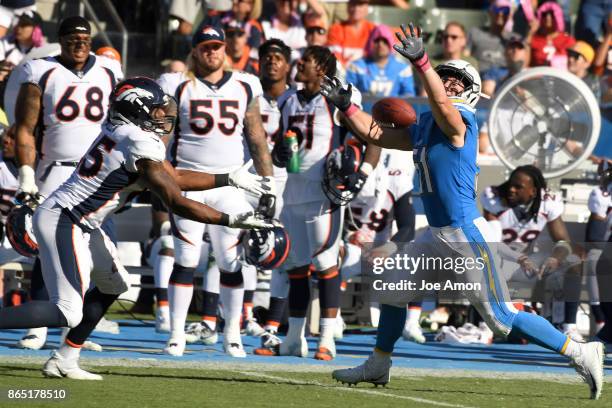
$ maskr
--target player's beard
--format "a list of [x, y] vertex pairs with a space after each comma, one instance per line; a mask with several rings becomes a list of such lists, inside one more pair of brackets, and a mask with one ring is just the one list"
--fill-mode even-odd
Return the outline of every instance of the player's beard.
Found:
[[216, 59], [211, 59], [207, 61], [203, 59], [197, 61], [197, 67], [199, 72], [204, 75], [217, 71], [223, 67], [225, 61], [224, 58], [220, 58]]

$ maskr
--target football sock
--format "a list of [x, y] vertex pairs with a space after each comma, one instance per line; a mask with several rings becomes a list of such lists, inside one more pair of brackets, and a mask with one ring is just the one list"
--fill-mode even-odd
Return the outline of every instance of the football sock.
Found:
[[290, 317], [305, 317], [310, 299], [310, 286], [309, 277], [310, 273], [307, 267], [301, 267], [288, 272], [289, 274], [290, 285], [289, 292], [289, 301]]
[[285, 341], [297, 341], [305, 336], [306, 317], [289, 317], [289, 326], [287, 336]]
[[513, 320], [511, 332], [515, 335], [517, 335], [541, 346], [557, 352], [562, 353], [569, 338], [558, 330], [546, 319], [538, 315], [519, 311]]
[[573, 358], [578, 357], [580, 354], [580, 348], [579, 343], [575, 342], [575, 341], [568, 337], [567, 336], [566, 345], [565, 343], [560, 353], [568, 357]]
[[253, 318], [253, 304], [254, 290], [246, 290], [245, 288], [244, 292], [243, 303], [243, 320], [252, 320]]
[[119, 295], [101, 293], [98, 288], [94, 287], [94, 288], [86, 292], [84, 299], [83, 313], [83, 317], [80, 323], [69, 331], [66, 337], [66, 341], [68, 341], [73, 345], [82, 345], [93, 331], [108, 309], [119, 296]]
[[319, 345], [322, 346], [329, 344], [334, 345], [334, 331], [336, 323], [336, 318], [320, 318], [320, 334]]
[[569, 324], [574, 324], [575, 326], [576, 321], [578, 308], [579, 306], [579, 302], [565, 302], [565, 316], [564, 323]]
[[154, 267], [154, 273], [156, 293], [157, 307], [168, 306], [168, 283], [173, 270], [174, 257], [165, 255], [158, 255]]
[[226, 322], [226, 327], [223, 331], [231, 342], [240, 342], [240, 321], [242, 309], [244, 293], [243, 280], [241, 270], [234, 272], [227, 272], [221, 271], [220, 278], [220, 297], [223, 307], [224, 315]]
[[341, 280], [339, 272], [337, 268], [322, 274], [321, 270], [317, 272], [318, 281], [319, 297], [320, 307], [323, 314], [326, 309], [337, 309], [340, 305], [340, 286]]
[[406, 307], [399, 307], [383, 304], [380, 307], [380, 316], [376, 341], [376, 348], [380, 351], [388, 353], [391, 353], [397, 340], [401, 337], [407, 313]]
[[605, 321], [605, 317], [599, 303], [595, 304], [591, 304], [590, 307], [592, 313], [597, 324], [604, 323]]
[[265, 328], [264, 329], [272, 333], [276, 333], [281, 322], [285, 309], [287, 303], [286, 299], [282, 298], [274, 297], [270, 297], [270, 303]]
[[421, 302], [412, 302], [408, 304], [407, 317], [405, 324], [406, 327], [414, 325], [419, 325], [419, 321], [421, 313], [422, 308], [421, 307]]
[[60, 347], [57, 352], [65, 359], [71, 360], [79, 358], [82, 344], [72, 344], [67, 338], [64, 343]]
[[194, 268], [187, 268], [174, 263], [173, 271], [169, 281], [168, 294], [170, 311], [171, 331], [171, 337], [184, 337], [184, 329], [187, 316], [193, 293], [193, 278]]
[[220, 294], [206, 291], [203, 291], [203, 310], [202, 321], [206, 322], [209, 327], [213, 330], [217, 329], [216, 328], [217, 316], [217, 312], [219, 299], [219, 295]]

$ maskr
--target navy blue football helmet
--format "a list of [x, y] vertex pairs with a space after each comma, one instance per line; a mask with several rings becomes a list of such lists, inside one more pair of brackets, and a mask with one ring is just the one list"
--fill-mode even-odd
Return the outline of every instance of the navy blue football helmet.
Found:
[[245, 232], [242, 238], [242, 243], [244, 250], [245, 258], [248, 263], [264, 270], [276, 269], [282, 265], [288, 256], [291, 245], [290, 239], [285, 229], [279, 226], [271, 228], [253, 230], [249, 230]]
[[7, 216], [6, 223], [6, 231], [7, 237], [13, 249], [21, 255], [32, 258], [38, 256], [39, 248], [36, 238], [33, 232], [33, 215], [37, 204], [33, 199], [21, 205], [17, 205], [13, 207]]
[[[113, 123], [132, 123], [138, 126], [144, 130], [153, 132], [157, 134], [169, 134], [174, 128], [176, 117], [176, 112], [169, 113], [169, 107], [176, 104], [171, 96], [167, 95], [155, 81], [149, 78], [143, 77], [134, 77], [125, 80], [116, 85], [110, 97], [109, 119]], [[152, 113], [155, 108], [165, 108], [167, 112], [165, 118], [153, 118]]]
[[329, 200], [336, 205], [346, 205], [355, 198], [355, 194], [347, 188], [347, 180], [349, 176], [359, 171], [363, 159], [363, 155], [360, 147], [354, 144], [350, 143], [334, 150], [327, 156], [322, 184], [322, 189]]

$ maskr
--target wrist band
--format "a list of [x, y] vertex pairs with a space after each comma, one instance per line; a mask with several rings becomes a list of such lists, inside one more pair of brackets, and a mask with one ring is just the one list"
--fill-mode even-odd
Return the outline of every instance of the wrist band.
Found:
[[431, 65], [427, 54], [426, 52], [422, 57], [417, 60], [412, 62], [415, 67], [417, 71], [423, 73], [430, 69]]
[[359, 110], [357, 106], [356, 105], [351, 103], [349, 107], [343, 112], [346, 117], [350, 117], [356, 113]]
[[222, 213], [221, 216], [220, 220], [219, 225], [224, 226], [229, 226], [229, 215], [225, 213]]
[[214, 177], [214, 181], [215, 187], [221, 187], [229, 185], [229, 174], [225, 173], [223, 174], [215, 174]]

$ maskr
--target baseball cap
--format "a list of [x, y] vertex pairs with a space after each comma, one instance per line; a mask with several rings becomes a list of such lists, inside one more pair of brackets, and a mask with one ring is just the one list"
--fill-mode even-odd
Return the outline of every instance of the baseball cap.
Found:
[[60, 24], [58, 31], [58, 36], [63, 36], [73, 34], [91, 34], [91, 27], [89, 22], [84, 18], [80, 16], [72, 16], [64, 19]]
[[36, 12], [32, 10], [28, 10], [30, 11], [26, 11], [20, 15], [17, 24], [18, 25], [40, 26], [39, 27], [42, 25], [42, 19], [40, 15]]
[[589, 64], [594, 60], [595, 54], [594, 50], [593, 49], [589, 44], [583, 41], [577, 41], [573, 46], [568, 49], [582, 55]]
[[111, 59], [121, 62], [121, 56], [119, 52], [114, 48], [110, 46], [103, 46], [96, 50], [95, 54], [100, 56], [104, 56]]
[[510, 36], [506, 42], [506, 46], [520, 46], [521, 48], [525, 48], [525, 42], [523, 37], [519, 34], [514, 34]]
[[239, 20], [232, 20], [228, 22], [223, 26], [224, 31], [226, 34], [231, 31], [236, 31], [244, 33], [246, 32], [246, 23], [238, 21]]
[[200, 44], [209, 42], [214, 43], [225, 44], [225, 35], [223, 29], [219, 27], [207, 25], [202, 27], [193, 35], [192, 40], [192, 47], [195, 47]]

